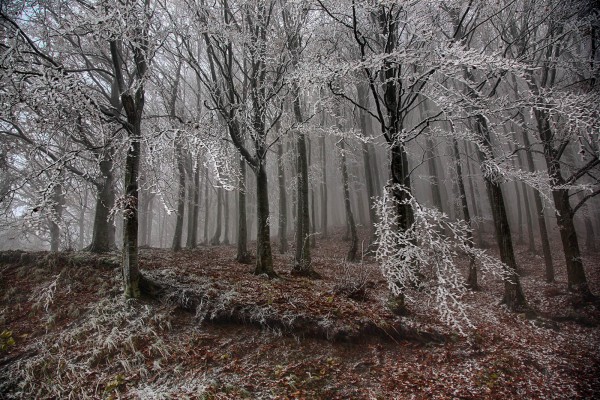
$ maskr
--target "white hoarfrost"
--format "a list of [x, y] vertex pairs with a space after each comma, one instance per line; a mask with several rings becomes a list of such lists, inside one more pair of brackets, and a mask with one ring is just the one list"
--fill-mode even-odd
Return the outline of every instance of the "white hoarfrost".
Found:
[[[471, 326], [467, 304], [462, 300], [467, 291], [464, 266], [471, 262], [478, 262], [479, 270], [484, 274], [491, 274], [502, 278], [506, 278], [505, 267], [500, 261], [470, 243], [469, 227], [463, 220], [453, 221], [445, 214], [436, 209], [423, 206], [404, 187], [387, 185], [382, 198], [377, 199], [376, 204], [379, 221], [376, 225], [378, 241], [376, 256], [393, 296], [403, 294], [408, 301], [423, 302], [437, 312], [443, 322], [460, 330], [466, 326]], [[414, 222], [410, 228], [405, 231], [399, 230], [397, 210], [398, 200], [393, 197], [393, 190], [404, 191], [407, 196], [406, 203], [411, 207], [414, 214]]]

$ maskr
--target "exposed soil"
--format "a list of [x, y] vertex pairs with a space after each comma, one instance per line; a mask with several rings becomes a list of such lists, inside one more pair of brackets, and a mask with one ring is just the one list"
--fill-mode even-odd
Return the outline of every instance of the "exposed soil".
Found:
[[[160, 286], [155, 298], [128, 302], [121, 296], [118, 255], [92, 256], [82, 253], [4, 253], [0, 255], [0, 331], [11, 331], [0, 339], [0, 382], [0, 398], [138, 398], [142, 399], [183, 398], [225, 399], [236, 398], [318, 399], [485, 398], [597, 398], [600, 391], [600, 315], [596, 307], [581, 301], [566, 291], [566, 277], [560, 253], [554, 254], [558, 280], [550, 285], [543, 281], [543, 259], [528, 253], [525, 247], [517, 247], [524, 289], [529, 301], [543, 318], [532, 319], [506, 311], [499, 303], [502, 296], [502, 283], [493, 279], [483, 280], [480, 291], [467, 294], [472, 327], [464, 327], [462, 333], [444, 325], [426, 304], [409, 304], [411, 315], [399, 316], [390, 311], [387, 286], [375, 263], [368, 257], [356, 265], [343, 263], [347, 245], [338, 236], [319, 241], [312, 262], [322, 279], [308, 279], [290, 275], [290, 255], [275, 255], [275, 269], [281, 278], [272, 280], [252, 274], [253, 267], [235, 262], [235, 246], [203, 247], [174, 254], [167, 250], [145, 249], [140, 252], [143, 275]], [[600, 293], [600, 255], [590, 253], [584, 259], [593, 293]]]

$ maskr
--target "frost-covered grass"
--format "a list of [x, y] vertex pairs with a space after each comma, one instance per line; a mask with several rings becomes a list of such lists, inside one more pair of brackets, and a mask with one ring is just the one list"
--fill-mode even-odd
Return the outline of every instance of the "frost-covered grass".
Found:
[[[600, 329], [571, 320], [544, 327], [499, 306], [503, 288], [501, 280], [489, 279], [482, 283], [480, 292], [466, 291], [463, 297], [473, 328], [466, 328], [463, 336], [445, 322], [424, 302], [409, 302], [410, 316], [397, 317], [386, 310], [387, 285], [376, 264], [366, 257], [362, 264], [349, 265], [342, 262], [347, 250], [335, 239], [317, 248], [313, 261], [323, 280], [311, 281], [286, 274], [286, 259], [276, 258], [276, 267], [284, 279], [269, 280], [251, 275], [251, 268], [232, 261], [234, 248], [209, 248], [175, 255], [167, 251], [150, 250], [142, 254], [142, 265], [148, 277], [178, 285], [179, 289], [159, 301], [125, 301], [120, 293], [118, 270], [73, 265], [28, 267], [32, 274], [20, 267], [0, 268], [0, 330], [9, 329], [16, 344], [0, 355], [0, 398], [16, 399], [87, 398], [159, 399], [304, 398], [572, 398], [593, 397], [600, 387], [598, 372]], [[583, 315], [593, 323], [595, 310], [572, 307], [561, 270], [556, 284], [544, 284], [542, 267], [535, 258], [519, 252], [526, 275], [521, 279], [528, 298], [541, 312], [560, 316]], [[367, 332], [353, 343], [326, 340], [340, 338], [339, 333], [357, 331], [363, 326], [384, 326], [396, 320], [405, 332], [440, 332], [447, 340], [441, 343], [423, 343]], [[365, 281], [365, 297], [357, 300], [339, 288], [352, 284], [353, 277]], [[180, 305], [200, 300], [194, 308], [183, 312]], [[316, 339], [307, 334], [309, 328], [325, 334]], [[592, 287], [597, 288], [597, 275], [591, 275]], [[292, 331], [303, 327], [304, 334]]]

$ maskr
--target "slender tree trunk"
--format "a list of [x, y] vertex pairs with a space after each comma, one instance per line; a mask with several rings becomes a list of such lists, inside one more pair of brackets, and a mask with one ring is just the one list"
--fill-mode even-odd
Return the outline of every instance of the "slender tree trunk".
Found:
[[[376, 236], [375, 225], [378, 222], [377, 215], [374, 205], [375, 198], [377, 195], [375, 177], [372, 172], [374, 168], [374, 162], [369, 144], [370, 144], [363, 141], [362, 148], [364, 172], [368, 199], [369, 214], [370, 246], [374, 244], [377, 240]], [[369, 97], [368, 88], [363, 85], [358, 85], [358, 100], [360, 105], [366, 109], [369, 109]], [[362, 134], [365, 138], [371, 136], [368, 126], [368, 115], [362, 108], [359, 112], [360, 118], [359, 117]]]
[[89, 191], [87, 185], [84, 185], [84, 195], [83, 204], [81, 205], [81, 209], [79, 219], [79, 243], [78, 247], [80, 250], [84, 250], [85, 237], [84, 239], [85, 233], [85, 213], [88, 206], [88, 199]]
[[328, 235], [327, 224], [328, 226], [328, 203], [327, 182], [326, 153], [326, 145], [325, 134], [320, 139], [322, 169], [321, 196], [321, 234], [322, 238], [326, 238]]
[[[472, 228], [471, 221], [464, 182], [458, 142], [455, 136], [453, 134], [452, 142], [453, 156], [455, 164], [456, 176], [456, 180], [459, 194], [461, 210], [465, 221], [470, 228]], [[475, 290], [479, 289], [477, 268], [474, 259], [470, 256], [467, 282], [467, 286], [472, 289]], [[467, 233], [467, 240], [470, 247], [474, 246], [472, 232], [470, 229]]]
[[[316, 228], [315, 224], [316, 220], [315, 200], [314, 188], [309, 184], [310, 200], [310, 233], [311, 231], [310, 244], [311, 248], [316, 248]], [[308, 152], [308, 165], [311, 165], [312, 150], [311, 141], [307, 138]]]
[[349, 187], [349, 182], [345, 151], [345, 145], [344, 140], [340, 140], [340, 160], [341, 166], [344, 201], [345, 212], [346, 214], [347, 225], [350, 231], [350, 247], [346, 259], [350, 262], [354, 262], [357, 260], [358, 240], [356, 226], [351, 206]]
[[[430, 186], [433, 204], [437, 209], [443, 212], [444, 211], [439, 183], [437, 166], [435, 160], [435, 146], [433, 141], [429, 135], [428, 131], [426, 138], [425, 157], [427, 160], [428, 170], [430, 177]], [[428, 103], [425, 97], [421, 97], [421, 100], [419, 104], [419, 109], [422, 120], [428, 119]]]
[[50, 243], [50, 250], [53, 252], [58, 252], [60, 248], [60, 238], [61, 232], [60, 225], [62, 220], [62, 216], [65, 203], [65, 199], [63, 191], [63, 187], [62, 183], [58, 183], [53, 187], [52, 197], [51, 195], [52, 200], [51, 211], [49, 217]]
[[[535, 207], [540, 235], [545, 265], [545, 276], [547, 282], [553, 282], [555, 275], [548, 234], [548, 230], [544, 213], [544, 207], [541, 195], [537, 190], [533, 190], [533, 194]], [[527, 151], [526, 156], [527, 164], [530, 172], [534, 172], [535, 168], [532, 151]], [[524, 143], [525, 147], [529, 149], [531, 146], [528, 133], [527, 132], [523, 132]]]
[[[516, 224], [518, 235], [518, 239], [517, 243], [521, 245], [525, 243], [524, 236], [523, 222], [522, 211], [523, 206], [525, 207], [529, 206], [522, 200], [520, 184], [519, 182], [514, 182], [514, 187], [516, 195], [517, 208], [517, 224]], [[515, 166], [514, 158], [513, 160], [513, 166]], [[525, 193], [522, 194], [525, 195]]]
[[285, 174], [283, 154], [283, 148], [282, 137], [278, 143], [277, 149], [278, 153], [278, 175], [279, 197], [279, 216], [278, 220], [279, 240], [279, 253], [282, 254], [286, 253], [288, 249], [287, 230], [287, 195], [285, 181]]
[[[295, 257], [293, 269], [294, 274], [305, 275], [312, 275], [313, 271], [311, 266], [310, 245], [310, 223], [308, 187], [308, 170], [306, 140], [305, 135], [301, 130], [297, 134], [296, 148], [297, 182], [297, 197], [296, 244]], [[303, 119], [301, 114], [299, 92], [299, 88], [294, 85], [294, 92], [293, 107], [297, 123], [302, 123]]]
[[[480, 206], [476, 200], [475, 192], [477, 190], [475, 181], [471, 168], [469, 157], [467, 157], [466, 161], [468, 181], [469, 183], [469, 195], [475, 216], [481, 219], [482, 217], [482, 212]], [[483, 238], [483, 230], [480, 225], [477, 229], [477, 244], [480, 248], [486, 246]], [[467, 144], [464, 149], [469, 153], [469, 147]]]
[[240, 157], [240, 182], [238, 196], [238, 229], [237, 252], [237, 261], [241, 263], [249, 263], [250, 259], [247, 248], [247, 242], [248, 238], [247, 227], [246, 202], [247, 179], [246, 174], [246, 162], [243, 157]]
[[189, 238], [188, 239], [188, 248], [196, 248], [198, 244], [198, 224], [200, 208], [200, 196], [201, 192], [200, 175], [200, 164], [199, 159], [194, 171], [194, 179], [193, 190], [192, 207], [190, 210], [191, 217], [189, 223], [192, 227], [188, 231]]
[[587, 297], [591, 296], [585, 273], [583, 266], [579, 244], [573, 220], [573, 214], [569, 199], [569, 190], [561, 188], [565, 183], [561, 170], [559, 160], [560, 156], [557, 150], [553, 146], [553, 134], [551, 128], [549, 117], [545, 111], [536, 108], [534, 111], [539, 133], [544, 147], [544, 154], [549, 176], [554, 186], [552, 193], [555, 204], [557, 221], [563, 247], [567, 269], [568, 285], [569, 290], [578, 292]]
[[221, 229], [222, 210], [223, 198], [223, 190], [220, 186], [217, 189], [217, 209], [216, 222], [215, 231], [210, 243], [212, 245], [219, 245], [222, 232]]
[[230, 241], [229, 238], [229, 192], [224, 190], [222, 198], [223, 198], [224, 218], [224, 238], [222, 243], [226, 245], [228, 245]]
[[[505, 280], [504, 285], [504, 295], [503, 302], [510, 310], [517, 311], [528, 311], [529, 309], [524, 296], [517, 271], [518, 270], [513, 247], [511, 233], [503, 195], [500, 184], [494, 177], [484, 173], [484, 180], [488, 196], [490, 200], [497, 242], [499, 248], [501, 261], [507, 266], [508, 275]], [[494, 155], [490, 144], [491, 140], [486, 120], [482, 115], [476, 115], [476, 129], [484, 144], [487, 148], [488, 154]], [[480, 151], [478, 153], [481, 164], [486, 161], [486, 157], [484, 153]]]
[[205, 186], [204, 197], [204, 215], [203, 238], [203, 243], [208, 245], [209, 241], [208, 236], [209, 214], [209, 187], [208, 172], [208, 168], [205, 168], [205, 177], [204, 182]]
[[175, 140], [176, 161], [178, 173], [178, 195], [176, 219], [175, 230], [173, 238], [172, 247], [172, 251], [179, 251], [182, 247], [182, 241], [185, 205], [185, 191], [186, 175], [183, 152], [180, 133], [178, 134]]
[[153, 221], [153, 217], [154, 211], [153, 206], [155, 194], [151, 192], [148, 197], [148, 201], [147, 212], [145, 217], [146, 221], [147, 229], [146, 235], [147, 234], [145, 242], [146, 242], [148, 246], [152, 247], [152, 241]]

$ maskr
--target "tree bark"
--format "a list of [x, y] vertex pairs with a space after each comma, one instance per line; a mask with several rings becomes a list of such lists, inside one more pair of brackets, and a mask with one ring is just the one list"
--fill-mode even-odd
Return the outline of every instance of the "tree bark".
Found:
[[185, 195], [186, 177], [185, 162], [183, 152], [182, 144], [181, 142], [182, 138], [180, 133], [178, 133], [175, 140], [175, 148], [178, 177], [178, 194], [176, 218], [176, 222], [172, 245], [172, 251], [180, 251], [182, 247], [182, 241], [185, 205]]
[[114, 183], [112, 152], [111, 153], [103, 155], [99, 162], [100, 176], [96, 185], [97, 192], [91, 245], [88, 246], [88, 250], [93, 253], [103, 253], [111, 251], [115, 248], [115, 228], [112, 222], [111, 210], [114, 208], [115, 202]]
[[269, 203], [268, 183], [266, 170], [263, 162], [259, 162], [256, 170], [257, 204], [257, 252], [255, 274], [265, 274], [272, 278], [277, 276], [273, 268], [272, 255], [270, 241]]
[[208, 237], [209, 207], [209, 186], [208, 173], [208, 169], [206, 166], [205, 170], [204, 187], [204, 215], [203, 238], [203, 243], [208, 245], [209, 241]]
[[224, 216], [224, 237], [222, 243], [226, 245], [228, 245], [230, 241], [229, 238], [229, 192], [225, 190], [223, 190], [223, 194], [222, 196], [223, 200]]
[[328, 208], [327, 177], [326, 164], [326, 145], [325, 134], [320, 139], [322, 172], [321, 193], [321, 234], [322, 238], [326, 238], [328, 235]]
[[[511, 311], [530, 311], [520, 284], [519, 277], [517, 271], [518, 270], [514, 253], [510, 228], [503, 195], [500, 184], [493, 176], [490, 176], [484, 171], [483, 177], [490, 202], [496, 236], [497, 244], [499, 248], [501, 261], [507, 266], [507, 271], [508, 275], [505, 279], [504, 284], [504, 293], [503, 302]], [[493, 155], [493, 150], [491, 147], [491, 139], [486, 120], [482, 115], [477, 115], [475, 120], [477, 133], [481, 138], [483, 143], [487, 148], [488, 154]], [[478, 154], [481, 164], [487, 161], [486, 155], [479, 149]]]
[[241, 263], [249, 263], [250, 257], [247, 248], [247, 242], [248, 238], [247, 227], [246, 202], [247, 179], [246, 174], [246, 162], [243, 157], [240, 157], [240, 181], [238, 199], [238, 228], [237, 251], [237, 255], [236, 260]]
[[61, 182], [55, 184], [52, 190], [52, 195], [51, 197], [52, 201], [48, 223], [49, 223], [50, 237], [50, 252], [57, 252], [60, 250], [61, 238], [61, 232], [60, 225], [62, 220], [62, 216], [65, 203], [65, 199], [63, 191], [63, 186]]
[[[456, 137], [453, 134], [452, 141], [452, 147], [456, 173], [456, 178], [459, 194], [461, 209], [465, 221], [469, 228], [472, 229], [471, 219], [467, 200], [467, 196], [464, 183], [459, 147]], [[467, 286], [472, 289], [475, 290], [479, 289], [477, 268], [474, 259], [470, 256], [467, 282]], [[472, 232], [470, 229], [467, 233], [468, 246], [472, 247], [474, 245], [473, 240]]]
[[357, 260], [358, 240], [356, 226], [351, 206], [349, 186], [349, 182], [345, 151], [345, 145], [344, 140], [340, 140], [340, 160], [342, 176], [344, 203], [346, 218], [350, 233], [349, 240], [350, 238], [350, 247], [346, 259], [347, 261], [352, 262], [358, 261]]
[[[301, 130], [297, 133], [296, 150], [297, 180], [296, 245], [293, 273], [300, 275], [312, 275], [313, 271], [311, 266], [310, 245], [310, 223], [308, 187], [308, 170], [306, 140], [305, 135]], [[297, 123], [303, 123], [300, 105], [300, 91], [296, 84], [294, 84], [293, 95], [294, 95], [293, 106], [295, 118]]]
[[217, 189], [217, 211], [216, 220], [215, 231], [210, 243], [212, 245], [219, 245], [222, 232], [221, 227], [222, 212], [223, 196], [223, 190], [220, 186]]
[[279, 215], [278, 220], [279, 242], [279, 253], [282, 254], [286, 253], [288, 249], [287, 230], [287, 195], [285, 181], [285, 173], [283, 155], [283, 143], [281, 138], [278, 143], [277, 147], [278, 155], [278, 175], [279, 197]]
[[[363, 141], [362, 146], [363, 162], [366, 185], [368, 200], [369, 216], [370, 246], [374, 244], [377, 240], [376, 236], [375, 225], [378, 222], [376, 210], [374, 206], [374, 202], [377, 195], [373, 171], [374, 167], [374, 160], [372, 160], [370, 148], [368, 143]], [[368, 88], [363, 85], [357, 85], [359, 104], [367, 110], [369, 107]], [[366, 138], [371, 136], [368, 126], [368, 114], [363, 110], [359, 110], [360, 116], [360, 124], [362, 135]]]

